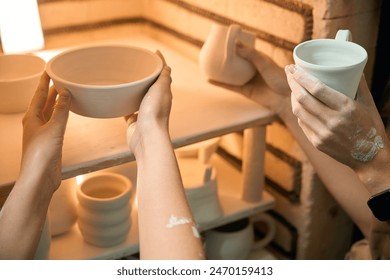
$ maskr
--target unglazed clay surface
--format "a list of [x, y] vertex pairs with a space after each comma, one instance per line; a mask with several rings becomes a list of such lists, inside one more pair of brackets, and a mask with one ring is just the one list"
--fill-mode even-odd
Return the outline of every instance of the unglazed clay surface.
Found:
[[84, 116], [99, 118], [113, 118], [128, 115], [137, 111], [145, 93], [162, 70], [162, 60], [157, 54], [145, 49], [133, 46], [117, 45], [102, 45], [98, 46], [81, 47], [63, 52], [51, 59], [47, 64], [47, 71], [58, 91], [63, 88], [69, 90], [72, 95], [71, 111]]
[[128, 178], [119, 174], [106, 172], [89, 177], [80, 183], [77, 188], [77, 197], [79, 202], [78, 209], [78, 225], [85, 241], [96, 246], [112, 246], [120, 243], [126, 239], [129, 230], [131, 226], [130, 212], [131, 213], [130, 201], [132, 190], [132, 184]]
[[253, 34], [243, 31], [239, 25], [235, 24], [228, 26], [214, 23], [211, 28], [207, 38], [199, 54], [199, 64], [201, 69], [207, 77], [211, 80], [234, 85], [240, 85], [244, 84], [248, 81], [255, 75], [256, 71], [254, 67], [250, 62], [236, 54], [236, 43], [238, 39], [244, 44], [253, 46], [255, 42], [255, 37]]
[[6, 114], [21, 113], [26, 111], [33, 95], [39, 82], [40, 77], [45, 69], [46, 62], [41, 58], [35, 55], [23, 54], [18, 55], [0, 55], [0, 114]]

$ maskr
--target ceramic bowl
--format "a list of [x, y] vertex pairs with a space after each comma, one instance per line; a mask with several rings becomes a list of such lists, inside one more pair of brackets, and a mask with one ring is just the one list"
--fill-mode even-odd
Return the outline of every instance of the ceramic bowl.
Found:
[[45, 69], [46, 62], [41, 58], [35, 55], [23, 54], [18, 55], [0, 55], [0, 114], [4, 114], [21, 113], [26, 111], [39, 82], [40, 77]]
[[163, 65], [162, 59], [157, 54], [142, 48], [132, 46], [118, 45], [101, 45], [95, 46], [77, 48], [65, 51], [57, 55], [47, 62], [47, 71], [58, 91], [63, 88], [70, 90], [72, 96], [71, 111], [80, 115], [97, 118], [111, 118], [123, 116], [133, 113], [138, 110], [143, 97], [149, 88], [161, 72]]

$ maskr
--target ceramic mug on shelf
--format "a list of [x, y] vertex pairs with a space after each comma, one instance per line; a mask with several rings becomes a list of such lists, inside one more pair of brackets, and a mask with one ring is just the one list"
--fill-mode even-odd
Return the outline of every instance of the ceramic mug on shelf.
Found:
[[210, 31], [200, 51], [199, 58], [199, 67], [208, 78], [208, 79], [223, 83], [234, 85], [242, 85], [249, 81], [256, 73], [256, 70], [252, 63], [236, 54], [236, 41], [239, 40], [246, 45], [254, 46], [255, 42], [255, 35], [249, 32], [243, 31], [239, 25], [235, 24], [229, 25], [230, 26], [214, 23], [211, 27]]
[[[206, 232], [205, 235], [205, 250], [207, 259], [216, 260], [242, 260], [247, 258], [252, 250], [257, 250], [263, 248], [272, 241], [275, 234], [275, 225], [273, 219], [267, 214], [261, 213], [251, 218], [246, 218]], [[267, 228], [266, 234], [262, 239], [255, 241], [253, 223], [264, 223]]]
[[104, 172], [89, 176], [77, 186], [77, 197], [79, 202], [78, 209], [78, 226], [85, 241], [96, 246], [112, 246], [123, 242], [127, 237], [131, 224], [131, 216], [130, 218], [131, 209], [130, 200], [132, 192], [132, 183], [127, 177], [119, 174], [108, 172]]
[[366, 50], [359, 45], [350, 41], [352, 37], [350, 30], [339, 30], [336, 35], [335, 39], [315, 39], [303, 42], [295, 47], [293, 53], [295, 64], [311, 74], [330, 87], [354, 99], [356, 94], [361, 77], [368, 58]]
[[219, 218], [223, 213], [218, 194], [218, 182], [216, 169], [211, 165], [202, 163], [196, 158], [182, 158], [178, 157], [178, 163], [182, 177], [185, 193], [196, 223], [201, 224], [210, 222]]

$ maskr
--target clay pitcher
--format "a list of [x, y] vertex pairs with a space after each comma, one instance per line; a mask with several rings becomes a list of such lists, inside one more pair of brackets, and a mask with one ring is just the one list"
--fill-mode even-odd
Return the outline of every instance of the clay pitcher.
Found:
[[251, 33], [243, 31], [239, 25], [235, 24], [228, 26], [215, 23], [212, 26], [204, 44], [201, 49], [199, 57], [199, 66], [208, 79], [215, 81], [233, 85], [242, 85], [249, 81], [256, 73], [255, 67], [247, 60], [241, 57], [236, 54], [236, 43], [238, 39], [244, 44], [254, 46], [255, 42], [255, 36]]

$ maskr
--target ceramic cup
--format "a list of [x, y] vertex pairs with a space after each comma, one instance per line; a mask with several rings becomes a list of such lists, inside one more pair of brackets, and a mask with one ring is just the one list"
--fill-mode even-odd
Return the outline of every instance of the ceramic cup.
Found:
[[54, 194], [52, 198], [49, 206], [50, 228], [52, 236], [56, 236], [64, 233], [70, 230], [77, 220], [77, 210], [76, 185], [76, 179], [72, 177], [71, 179], [63, 180], [60, 186]]
[[335, 39], [317, 39], [306, 41], [296, 46], [293, 51], [293, 55], [295, 64], [316, 77], [330, 87], [354, 99], [356, 95], [357, 90], [368, 56], [366, 50], [358, 44], [348, 41], [352, 38], [350, 30], [339, 30], [336, 35]]
[[240, 26], [236, 24], [233, 24], [228, 26], [215, 23], [211, 27], [210, 31], [200, 51], [199, 58], [199, 66], [208, 79], [226, 84], [237, 85], [242, 85], [249, 81], [255, 74], [256, 70], [252, 63], [236, 54], [236, 42], [239, 40], [246, 45], [254, 46], [255, 42], [255, 35], [251, 33], [242, 30]]
[[122, 175], [114, 173], [104, 172], [88, 177], [77, 186], [77, 197], [79, 202], [78, 207], [78, 225], [85, 241], [93, 245], [105, 247], [106, 246], [112, 246], [123, 242], [127, 237], [131, 224], [131, 216], [130, 218], [131, 208], [130, 201], [132, 190], [132, 183], [128, 178]]
[[200, 224], [207, 223], [219, 218], [223, 214], [218, 195], [217, 170], [209, 164], [205, 164], [201, 162], [196, 158], [178, 158], [178, 162], [183, 181], [185, 191], [188, 202], [196, 223]]
[[[205, 250], [207, 259], [216, 260], [242, 260], [248, 258], [251, 251], [261, 249], [271, 242], [275, 234], [275, 224], [271, 217], [268, 214], [262, 213], [250, 218], [246, 218], [206, 232], [205, 235]], [[258, 222], [266, 224], [267, 230], [266, 234], [262, 239], [255, 241], [254, 234], [253, 224]]]

